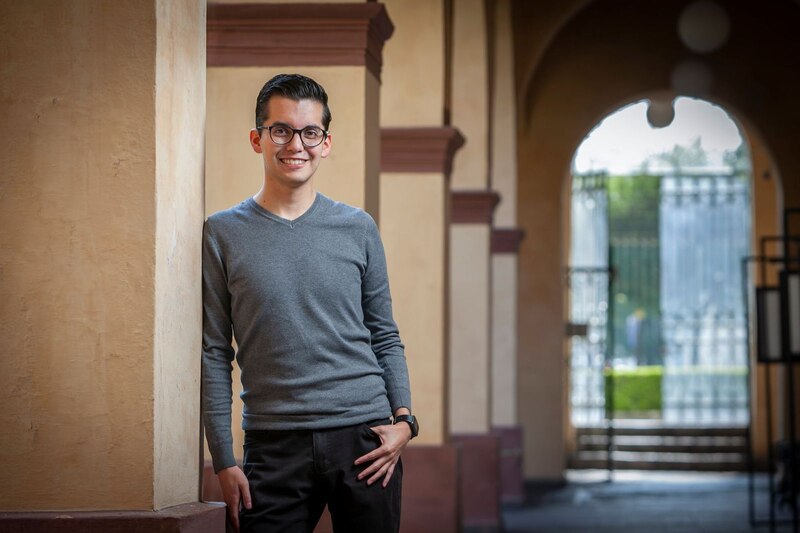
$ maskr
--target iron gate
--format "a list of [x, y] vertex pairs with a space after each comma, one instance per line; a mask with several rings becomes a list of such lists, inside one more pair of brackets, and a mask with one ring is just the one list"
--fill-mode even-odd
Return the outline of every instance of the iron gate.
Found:
[[648, 413], [665, 424], [686, 426], [691, 424], [741, 426], [748, 423], [745, 315], [739, 292], [741, 283], [739, 261], [750, 250], [750, 197], [748, 180], [740, 176], [724, 175], [663, 176], [657, 178], [656, 235], [618, 232], [609, 220], [609, 182], [615, 178], [598, 175], [574, 177], [572, 193], [571, 265], [568, 272], [570, 323], [585, 326], [573, 328], [571, 340], [571, 420], [576, 428], [597, 425], [610, 417], [626, 417], [625, 412], [607, 413], [609, 395], [605, 381], [622, 370], [651, 368], [661, 382], [657, 410]]

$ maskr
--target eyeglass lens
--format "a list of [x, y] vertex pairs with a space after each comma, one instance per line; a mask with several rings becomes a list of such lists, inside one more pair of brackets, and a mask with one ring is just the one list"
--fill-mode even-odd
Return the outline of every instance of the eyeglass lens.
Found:
[[290, 143], [296, 132], [299, 133], [302, 142], [305, 146], [312, 147], [319, 145], [324, 140], [325, 132], [320, 128], [313, 126], [308, 126], [300, 130], [296, 130], [287, 126], [279, 125], [274, 125], [269, 128], [270, 138], [277, 144], [282, 145]]

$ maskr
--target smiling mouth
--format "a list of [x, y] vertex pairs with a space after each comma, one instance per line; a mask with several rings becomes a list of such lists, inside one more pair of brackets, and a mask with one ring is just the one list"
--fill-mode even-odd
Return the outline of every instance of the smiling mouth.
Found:
[[306, 160], [302, 159], [283, 158], [279, 160], [285, 164], [294, 166], [295, 165], [300, 165], [306, 162]]

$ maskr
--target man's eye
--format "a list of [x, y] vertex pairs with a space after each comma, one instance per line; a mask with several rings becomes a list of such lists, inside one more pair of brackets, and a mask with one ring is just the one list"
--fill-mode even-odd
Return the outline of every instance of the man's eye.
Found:
[[316, 129], [304, 129], [302, 133], [303, 133], [303, 137], [307, 139], [314, 140], [318, 139], [321, 135], [320, 131]]
[[289, 134], [288, 129], [284, 127], [273, 127], [271, 132], [275, 135], [280, 136], [285, 136]]

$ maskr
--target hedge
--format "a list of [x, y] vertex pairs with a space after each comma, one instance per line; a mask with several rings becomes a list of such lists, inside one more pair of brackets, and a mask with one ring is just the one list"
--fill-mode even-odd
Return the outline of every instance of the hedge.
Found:
[[662, 406], [661, 384], [662, 384], [663, 366], [642, 366], [637, 368], [625, 369], [606, 369], [605, 376], [606, 405], [611, 407], [612, 373], [613, 375], [613, 389], [614, 393], [613, 402], [614, 412], [621, 412], [660, 411]]

